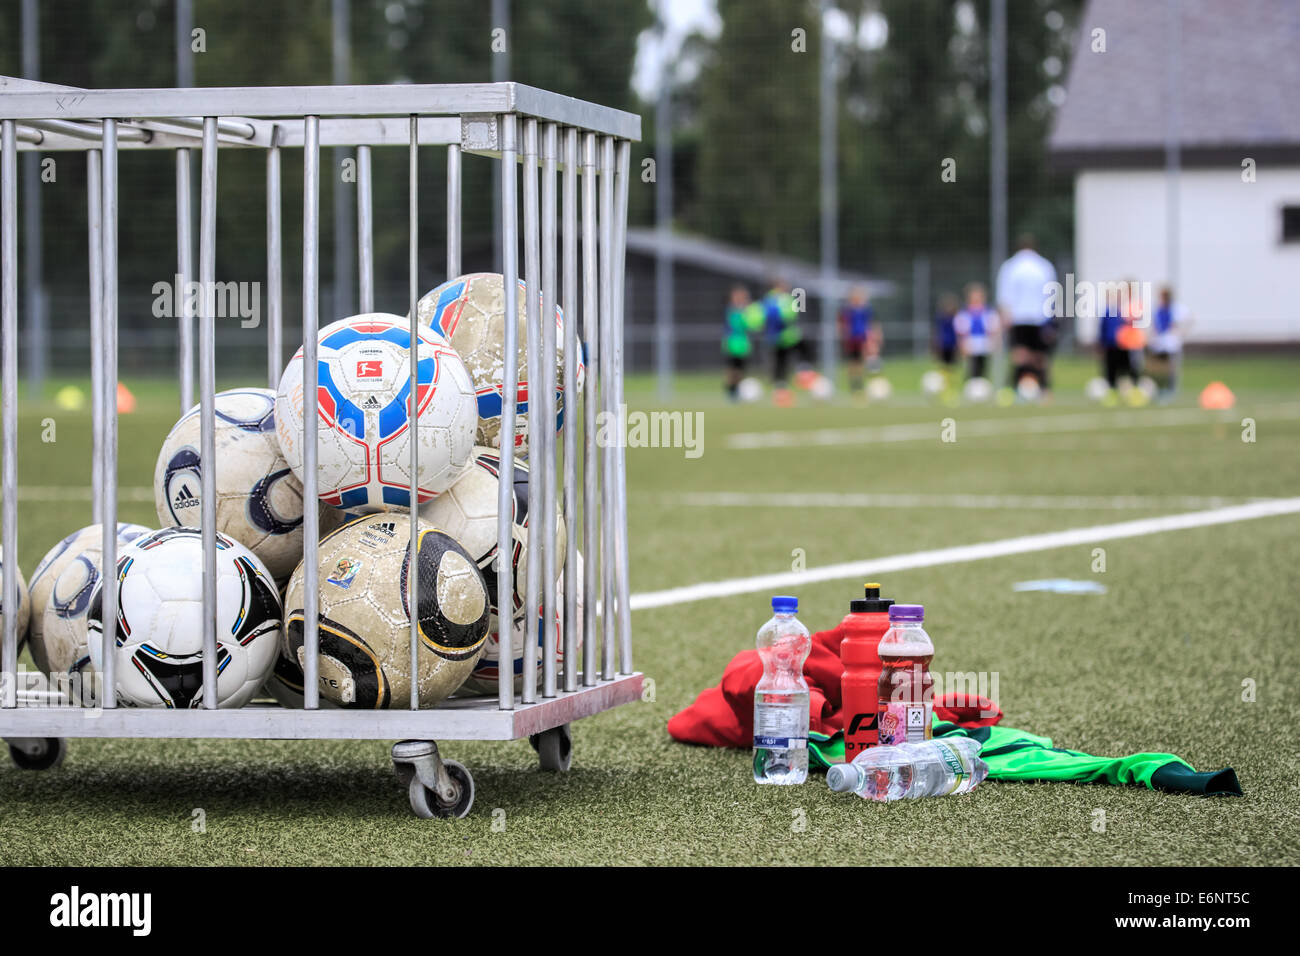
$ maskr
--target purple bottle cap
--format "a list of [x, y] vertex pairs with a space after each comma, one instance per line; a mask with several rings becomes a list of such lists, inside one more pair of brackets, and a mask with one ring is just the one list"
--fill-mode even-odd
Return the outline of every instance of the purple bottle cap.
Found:
[[889, 618], [891, 622], [896, 621], [919, 622], [924, 621], [924, 606], [916, 604], [894, 604], [889, 609]]

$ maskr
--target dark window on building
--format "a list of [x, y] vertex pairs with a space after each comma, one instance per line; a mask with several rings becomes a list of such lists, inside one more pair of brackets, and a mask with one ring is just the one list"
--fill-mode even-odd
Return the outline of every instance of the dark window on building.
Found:
[[1294, 242], [1300, 242], [1300, 205], [1287, 205], [1282, 207], [1282, 232], [1281, 239], [1283, 243]]

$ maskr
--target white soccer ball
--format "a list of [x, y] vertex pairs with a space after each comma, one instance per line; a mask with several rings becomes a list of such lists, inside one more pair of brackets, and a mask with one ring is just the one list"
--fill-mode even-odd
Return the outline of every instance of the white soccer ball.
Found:
[[1144, 375], [1137, 380], [1136, 387], [1145, 397], [1148, 401], [1155, 398], [1158, 392], [1158, 385], [1152, 377]]
[[[477, 398], [479, 421], [475, 444], [499, 448], [501, 416], [504, 397], [504, 354], [505, 312], [504, 277], [497, 273], [477, 273], [459, 276], [437, 287], [421, 298], [416, 307], [420, 323], [439, 330], [459, 352], [473, 378]], [[535, 389], [530, 389], [526, 356], [526, 317], [527, 297], [525, 284], [521, 279], [518, 283], [517, 308], [518, 391], [514, 441], [518, 453], [526, 454], [528, 446], [529, 401]], [[565, 403], [563, 368], [565, 353], [564, 315], [558, 304], [555, 311], [556, 334], [556, 430], [562, 426]], [[583, 357], [579, 353], [575, 373], [576, 389], [581, 392], [585, 376]]]
[[922, 374], [921, 381], [921, 391], [927, 396], [933, 397], [942, 393], [946, 385], [946, 379], [942, 372], [935, 369], [931, 369]]
[[[479, 694], [492, 695], [498, 692], [500, 649], [499, 622], [495, 617], [482, 654], [476, 663], [470, 676], [461, 687], [460, 694]], [[564, 597], [565, 575], [562, 569], [556, 587], [556, 609], [553, 629], [543, 628], [540, 614], [537, 623], [536, 636], [538, 644], [537, 668], [539, 676], [543, 669], [544, 642], [549, 632], [555, 643], [557, 676], [561, 671], [565, 662], [564, 639]], [[584, 562], [581, 552], [576, 552], [576, 597], [575, 636], [577, 659], [580, 663], [584, 636], [585, 581]], [[521, 617], [516, 619], [512, 627], [512, 670], [515, 675], [514, 686], [517, 693], [521, 690], [524, 660], [524, 644], [528, 637], [528, 631]]]
[[[88, 660], [85, 648], [85, 615], [91, 591], [99, 579], [102, 548], [102, 526], [94, 523], [65, 537], [44, 556], [34, 572], [29, 588], [31, 602], [30, 651], [39, 672], [47, 675], [81, 670]], [[152, 530], [142, 525], [119, 522], [116, 527], [119, 553], [127, 544]], [[70, 568], [76, 569], [60, 587], [59, 581]], [[60, 633], [46, 638], [52, 622]]]
[[815, 399], [821, 401], [827, 401], [834, 395], [834, 384], [828, 377], [818, 374], [809, 387], [810, 395]]
[[1035, 401], [1039, 399], [1041, 395], [1041, 388], [1037, 378], [1031, 375], [1026, 375], [1021, 377], [1017, 384], [1017, 395], [1023, 400], [1029, 402]]
[[1085, 395], [1090, 401], [1099, 402], [1104, 400], [1111, 390], [1109, 384], [1105, 378], [1099, 377], [1094, 377], [1089, 379], [1085, 386]]
[[[276, 391], [259, 388], [236, 388], [215, 394], [216, 506], [216, 529], [253, 551], [277, 581], [285, 580], [301, 559], [303, 535], [302, 485], [281, 453], [275, 426]], [[197, 404], [174, 425], [160, 448], [154, 475], [155, 507], [161, 527], [201, 525], [201, 418]], [[322, 535], [342, 523], [338, 510], [320, 505], [320, 527]]]
[[[286, 662], [278, 666], [270, 689], [280, 702], [301, 705], [302, 676], [306, 663], [303, 602], [305, 574], [319, 575], [318, 658], [321, 699], [341, 707], [364, 709], [408, 708], [411, 690], [410, 631], [411, 616], [408, 599], [410, 523], [407, 515], [369, 515], [345, 525], [320, 541], [318, 568], [297, 567], [286, 590], [286, 630], [279, 652]], [[420, 707], [431, 707], [457, 690], [470, 673], [488, 635], [490, 612], [486, 583], [467, 552], [448, 535], [420, 521], [417, 550], [419, 565], [417, 606], [419, 638], [417, 682]], [[275, 683], [288, 685], [277, 693]]]
[[[371, 313], [340, 320], [321, 329], [318, 336], [318, 496], [327, 503], [356, 514], [409, 508], [411, 474], [408, 417], [410, 378], [408, 321], [398, 315]], [[450, 487], [469, 465], [478, 416], [473, 382], [459, 355], [441, 334], [428, 328], [419, 330], [417, 420], [419, 451], [418, 499], [423, 502]], [[296, 476], [303, 478], [303, 365], [301, 348], [289, 363], [279, 385], [276, 404], [276, 435], [282, 452]]]
[[[477, 446], [472, 466], [451, 489], [420, 507], [420, 518], [450, 535], [469, 553], [486, 578], [493, 616], [498, 613], [497, 571], [498, 537], [497, 527], [500, 462], [497, 449]], [[527, 463], [516, 458], [514, 462], [512, 532], [513, 593], [510, 600], [512, 619], [521, 617], [525, 601], [529, 525], [528, 498], [529, 469]], [[563, 555], [567, 540], [564, 519], [557, 513], [555, 546], [557, 555]]]
[[764, 393], [764, 387], [758, 379], [753, 377], [746, 377], [739, 382], [737, 388], [737, 395], [740, 401], [746, 403], [754, 403], [762, 400]]
[[3, 585], [4, 575], [11, 572], [17, 576], [18, 607], [17, 611], [16, 628], [18, 647], [21, 651], [27, 636], [31, 613], [31, 606], [27, 584], [16, 562], [9, 567], [5, 567], [2, 550], [0, 553], [0, 628], [4, 628], [5, 614], [10, 610], [3, 607]]
[[[116, 623], [114, 670], [117, 701], [124, 706], [175, 708], [202, 708], [203, 555], [200, 529], [180, 527], [162, 529], [136, 539], [118, 557], [116, 579], [107, 583], [118, 588], [118, 618]], [[231, 709], [246, 704], [268, 678], [274, 662], [282, 625], [281, 603], [271, 575], [252, 552], [224, 534], [217, 533], [216, 625], [218, 684], [218, 706]], [[102, 675], [101, 633], [105, 582], [102, 577], [91, 595], [87, 618], [87, 638], [92, 666]]]
[[968, 379], [963, 387], [963, 397], [968, 401], [974, 403], [981, 403], [989, 401], [994, 392], [992, 384], [988, 379], [980, 377]]
[[881, 401], [889, 399], [892, 395], [893, 390], [891, 384], [888, 379], [883, 376], [874, 376], [868, 380], [866, 387], [866, 391], [869, 398], [874, 401]]

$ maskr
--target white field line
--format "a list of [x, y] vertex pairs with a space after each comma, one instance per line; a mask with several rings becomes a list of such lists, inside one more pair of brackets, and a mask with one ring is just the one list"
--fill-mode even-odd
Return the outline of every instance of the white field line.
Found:
[[886, 573], [960, 563], [1201, 527], [1300, 513], [1300, 496], [1192, 512], [1018, 537], [995, 541], [853, 561], [809, 569], [704, 583], [632, 595], [629, 603], [633, 611], [758, 592], [778, 593], [785, 589], [815, 583], [848, 579], [871, 579]]
[[[953, 418], [956, 424], [956, 436], [959, 441], [965, 438], [1194, 425], [1241, 421], [1231, 412], [1216, 412], [1193, 408], [1155, 409], [1035, 416], [1023, 418], [964, 419], [957, 416], [958, 409], [940, 410], [940, 419]], [[725, 436], [726, 448], [749, 450], [779, 447], [861, 445], [940, 439], [943, 425], [937, 420], [928, 422], [866, 427], [814, 429], [803, 431], [740, 432]], [[1253, 406], [1252, 412], [1266, 412], [1271, 419], [1300, 418], [1300, 403], [1289, 402]]]
[[678, 495], [662, 495], [664, 503], [676, 506], [710, 507], [835, 508], [895, 508], [1002, 510], [1130, 510], [1153, 509], [1208, 509], [1243, 503], [1275, 500], [1265, 497], [1111, 495], [1107, 496], [1067, 495], [1016, 495], [875, 493], [685, 492]]

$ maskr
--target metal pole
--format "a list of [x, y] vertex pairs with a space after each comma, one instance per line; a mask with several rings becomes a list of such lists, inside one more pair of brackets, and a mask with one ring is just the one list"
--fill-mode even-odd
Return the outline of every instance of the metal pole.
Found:
[[462, 231], [461, 227], [462, 209], [462, 162], [461, 149], [458, 144], [448, 145], [447, 167], [447, 280], [451, 279], [461, 274], [462, 244]]
[[602, 651], [602, 680], [612, 680], [615, 668], [615, 575], [613, 568], [616, 553], [614, 544], [616, 467], [614, 459], [616, 446], [624, 440], [613, 379], [614, 309], [613, 227], [614, 207], [613, 191], [614, 143], [612, 137], [602, 136], [600, 142], [599, 220], [600, 266], [600, 315], [602, 410], [607, 422], [613, 422], [614, 434], [603, 448], [601, 521], [602, 541], [600, 560], [603, 569], [601, 609]]
[[[3, 474], [3, 511], [0, 517], [0, 544], [10, 572], [3, 575], [3, 607], [13, 609], [19, 608], [18, 574], [13, 573], [18, 564], [17, 529], [17, 250], [17, 154], [16, 123], [7, 119], [0, 121], [0, 346], [3, 352]], [[3, 614], [3, 630], [0, 636], [0, 684], [4, 695], [0, 706], [11, 708], [17, 706], [17, 612]]]
[[585, 550], [583, 684], [589, 686], [595, 685], [597, 672], [598, 610], [601, 567], [599, 484], [600, 462], [596, 438], [599, 410], [599, 389], [602, 379], [599, 368], [600, 326], [599, 262], [597, 239], [597, 138], [595, 133], [585, 133], [583, 138], [582, 221], [583, 287], [583, 335], [588, 347], [585, 393], [583, 463], [583, 537]]
[[319, 707], [319, 644], [318, 621], [319, 584], [318, 569], [319, 520], [318, 495], [318, 367], [317, 363], [319, 315], [319, 208], [320, 198], [319, 169], [319, 116], [310, 115], [304, 118], [303, 278], [303, 448], [304, 608], [304, 708], [312, 711]]
[[927, 354], [929, 343], [929, 321], [930, 263], [927, 255], [922, 253], [914, 256], [913, 266], [912, 316], [913, 355], [921, 359]]
[[[990, 45], [989, 59], [990, 79], [990, 276], [996, 304], [996, 280], [1000, 266], [1007, 256], [1008, 239], [1007, 186], [1007, 145], [1006, 0], [991, 0]], [[1005, 382], [1005, 349], [995, 349], [993, 355], [992, 381], [999, 383]]]
[[570, 127], [565, 130], [563, 143], [562, 256], [564, 335], [563, 393], [564, 407], [563, 430], [563, 516], [567, 532], [564, 562], [565, 589], [561, 598], [563, 609], [563, 688], [566, 693], [577, 690], [576, 674], [577, 594], [582, 583], [577, 576], [578, 531], [577, 494], [577, 433], [578, 399], [576, 368], [581, 358], [578, 334], [577, 251], [578, 129]]
[[203, 584], [202, 653], [203, 703], [205, 709], [216, 709], [219, 703], [217, 685], [217, 597], [216, 532], [215, 365], [215, 274], [218, 150], [216, 117], [205, 117], [201, 158], [199, 264], [201, 299], [199, 342], [201, 528], [203, 556]]
[[175, 46], [177, 86], [182, 87], [194, 87], [195, 81], [194, 58], [192, 48], [193, 14], [193, 0], [176, 0]]
[[1180, 276], [1180, 207], [1181, 121], [1182, 101], [1181, 94], [1182, 22], [1181, 8], [1178, 0], [1166, 0], [1168, 51], [1166, 66], [1166, 95], [1167, 99], [1165, 141], [1166, 199], [1166, 264], [1167, 282], [1177, 293]]
[[410, 341], [408, 357], [409, 371], [408, 428], [412, 437], [410, 443], [409, 530], [408, 554], [409, 656], [410, 676], [409, 705], [411, 710], [419, 710], [419, 510], [419, 486], [417, 426], [418, 420], [419, 331], [418, 304], [419, 291], [418, 274], [419, 219], [418, 210], [418, 117], [413, 114], [410, 118], [410, 139], [408, 153], [409, 202], [408, 211], [408, 255], [409, 323]]
[[514, 708], [512, 652], [514, 573], [510, 557], [513, 551], [514, 479], [514, 446], [512, 438], [515, 432], [518, 372], [517, 310], [518, 256], [517, 182], [516, 173], [517, 147], [517, 121], [515, 115], [503, 114], [500, 118], [502, 152], [500, 166], [504, 307], [508, 320], [504, 322], [502, 408], [499, 449], [500, 470], [498, 492], [497, 584], [498, 606], [497, 622], [499, 646], [498, 673], [499, 708], [507, 710]]
[[[352, 154], [348, 147], [337, 147], [333, 150], [334, 168], [332, 177], [332, 191], [334, 211], [334, 289], [332, 321], [355, 313], [356, 305], [353, 269], [356, 261], [354, 207], [353, 199], [348, 194], [341, 172], [343, 162]], [[337, 87], [350, 83], [350, 21], [348, 0], [332, 0], [332, 81]]]
[[657, 240], [655, 270], [655, 355], [657, 391], [660, 400], [668, 400], [672, 393], [675, 358], [674, 327], [674, 266], [669, 247], [671, 239], [673, 207], [673, 151], [671, 113], [672, 102], [671, 65], [667, 50], [667, 26], [664, 17], [665, 0], [659, 0], [659, 39], [661, 46], [659, 93], [655, 119], [655, 165], [656, 181], [655, 204]]
[[[48, 313], [43, 278], [43, 207], [40, 186], [41, 156], [30, 151], [23, 156], [23, 235], [27, 323], [30, 330], [27, 360], [28, 387], [31, 394], [39, 397], [42, 393], [49, 363]], [[26, 79], [39, 79], [39, 20], [37, 0], [23, 0], [21, 12], [21, 46], [22, 74]]]
[[177, 312], [179, 332], [178, 364], [179, 368], [180, 410], [182, 415], [194, 405], [194, 386], [193, 315], [188, 291], [194, 276], [193, 247], [193, 203], [191, 179], [191, 158], [189, 149], [177, 149], [176, 154], [176, 224], [177, 246], [177, 288], [174, 293], [174, 302], [180, 303]]
[[[493, 82], [507, 82], [510, 75], [510, 0], [491, 0], [491, 17], [493, 29], [504, 30], [505, 40], [504, 48], [499, 52], [494, 50], [491, 54], [491, 77]], [[496, 204], [492, 203], [493, 267], [494, 271], [503, 271], [502, 242], [502, 209]], [[493, 164], [492, 169], [493, 178], [492, 187], [494, 196], [503, 195], [501, 176], [503, 169], [510, 168], [503, 164]]]
[[357, 219], [359, 287], [359, 311], [364, 314], [374, 312], [373, 214], [371, 146], [361, 144], [357, 149]]
[[820, 234], [822, 289], [819, 333], [822, 374], [833, 380], [836, 372], [835, 339], [835, 320], [836, 308], [834, 281], [838, 268], [837, 112], [835, 45], [826, 30], [826, 19], [831, 7], [830, 0], [820, 0], [820, 177]]
[[104, 353], [101, 321], [103, 300], [102, 153], [97, 149], [87, 151], [88, 240], [90, 320], [92, 444], [92, 487], [96, 493], [92, 493], [92, 519], [94, 523], [102, 523], [102, 502], [97, 492], [102, 486], [103, 467], [104, 397]]
[[541, 633], [545, 635], [542, 659], [543, 697], [554, 697], [556, 693], [556, 644], [554, 632], [557, 614], [556, 601], [556, 543], [557, 523], [555, 434], [557, 374], [556, 284], [557, 280], [556, 248], [558, 239], [556, 214], [557, 126], [553, 122], [543, 126], [542, 149], [541, 224], [542, 296], [541, 319], [541, 368], [540, 395], [530, 386], [530, 409], [537, 405], [529, 440], [539, 442], [538, 453], [531, 456], [533, 479], [540, 482], [542, 542], [542, 616]]
[[[101, 565], [104, 580], [114, 580], [117, 561], [117, 449], [118, 421], [116, 402], [118, 366], [118, 167], [117, 121], [105, 118], [102, 122], [101, 254], [102, 280], [100, 321], [103, 353], [102, 389], [101, 482], [100, 487], [102, 536]], [[115, 642], [119, 595], [117, 586], [103, 587], [101, 648], [102, 708], [116, 708], [115, 677]]]
[[[524, 120], [525, 136], [523, 171], [526, 345], [529, 420], [526, 432], [528, 438], [530, 458], [536, 458], [540, 432], [546, 427], [545, 422], [539, 422], [541, 406], [539, 392], [542, 383], [539, 352], [541, 345], [539, 302], [541, 292], [539, 206], [537, 172], [538, 150], [538, 125], [536, 119], [528, 118]], [[542, 494], [544, 483], [541, 474], [546, 462], [543, 458], [536, 468], [531, 461], [528, 485], [528, 518], [527, 565], [525, 591], [522, 689], [521, 698], [522, 703], [535, 703], [537, 689], [537, 641], [534, 635], [538, 626], [541, 582], [541, 552], [543, 543]], [[503, 640], [501, 666], [508, 666], [508, 644]], [[500, 436], [503, 445], [511, 440], [511, 434], [503, 431]], [[546, 544], [548, 549], [553, 548], [553, 541]]]
[[[626, 323], [624, 308], [625, 259], [631, 143], [625, 139], [617, 142], [617, 159], [613, 229], [613, 322], [612, 359], [616, 408], [622, 409], [625, 405], [623, 386], [624, 376], [624, 339]], [[620, 439], [615, 450], [614, 486], [616, 507], [614, 512], [615, 574], [620, 673], [632, 673], [626, 478], [626, 442]]]
[[272, 133], [272, 145], [267, 151], [267, 174], [266, 185], [267, 207], [267, 266], [268, 286], [267, 297], [268, 329], [268, 382], [270, 388], [276, 389], [283, 371], [283, 343], [282, 339], [283, 315], [282, 188], [281, 165], [281, 149], [279, 145], [279, 127]]

